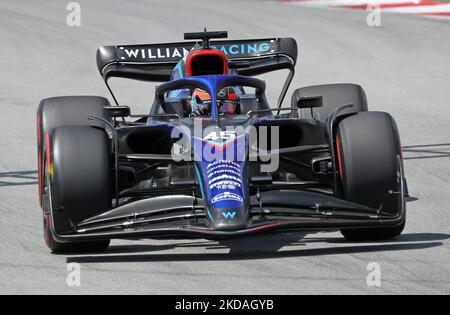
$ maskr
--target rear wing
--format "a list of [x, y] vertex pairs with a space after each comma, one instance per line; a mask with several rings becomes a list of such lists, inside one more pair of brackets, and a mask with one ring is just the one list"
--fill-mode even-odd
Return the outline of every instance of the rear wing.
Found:
[[[161, 44], [135, 45], [109, 46], [99, 47], [97, 54], [97, 63], [98, 69], [106, 83], [111, 78], [122, 78], [154, 82], [165, 82], [170, 81], [172, 72], [180, 60], [190, 52], [199, 42], [192, 41], [188, 42]], [[278, 102], [281, 104], [293, 77], [298, 55], [298, 47], [294, 38], [273, 38], [271, 39], [237, 40], [221, 40], [211, 41], [211, 47], [223, 51], [229, 59], [231, 68], [239, 75], [254, 76], [277, 70], [290, 69], [290, 74]]]

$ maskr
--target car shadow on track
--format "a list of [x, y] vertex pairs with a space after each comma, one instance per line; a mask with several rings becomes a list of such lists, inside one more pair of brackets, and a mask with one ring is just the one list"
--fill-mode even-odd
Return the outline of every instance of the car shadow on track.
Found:
[[404, 156], [404, 160], [418, 160], [425, 159], [446, 158], [450, 158], [450, 143], [445, 143], [441, 144], [436, 144], [418, 145], [404, 146], [403, 148]]
[[11, 172], [4, 172], [0, 173], [0, 187], [26, 186], [29, 185], [37, 185], [38, 183], [38, 175], [37, 177], [38, 172], [36, 171], [15, 171]]
[[[323, 256], [334, 255], [344, 255], [362, 253], [399, 251], [422, 250], [442, 246], [444, 241], [450, 238], [449, 234], [425, 233], [405, 234], [391, 241], [372, 243], [353, 243], [347, 242], [342, 238], [334, 238], [312, 237], [304, 238], [306, 234], [288, 233], [287, 234], [271, 235], [215, 242], [211, 241], [197, 241], [186, 243], [173, 243], [162, 245], [141, 245], [113, 246], [106, 252], [97, 254], [81, 255], [67, 257], [67, 263], [82, 263], [86, 264], [97, 263], [164, 262], [189, 261], [231, 261], [286, 258], [295, 257]], [[159, 253], [165, 250], [181, 249], [185, 250], [189, 248], [198, 248], [200, 253]], [[227, 253], [204, 253], [209, 250], [227, 250]], [[290, 250], [289, 247], [298, 247], [302, 245], [306, 248]], [[318, 249], [318, 244], [324, 244]], [[330, 243], [336, 245], [330, 247]]]

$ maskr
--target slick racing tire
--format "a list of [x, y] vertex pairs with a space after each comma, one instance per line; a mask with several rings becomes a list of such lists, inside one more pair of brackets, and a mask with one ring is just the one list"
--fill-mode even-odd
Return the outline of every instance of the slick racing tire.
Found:
[[104, 118], [104, 107], [110, 105], [106, 98], [94, 96], [67, 96], [65, 97], [58, 97], [46, 99], [41, 101], [38, 107], [37, 114], [37, 132], [38, 162], [39, 184], [39, 191], [40, 203], [42, 207], [43, 181], [43, 148], [46, 135], [49, 131], [56, 127], [76, 125], [81, 126], [85, 125], [102, 127], [102, 123], [97, 121], [89, 120], [87, 116], [95, 116]]
[[46, 137], [44, 147], [45, 147], [44, 166], [45, 173], [43, 206], [44, 216], [44, 231], [46, 244], [54, 253], [96, 251], [108, 249], [110, 241], [69, 243], [60, 243], [54, 233], [60, 235], [73, 231], [73, 225], [110, 209], [112, 205], [112, 166], [110, 152], [110, 141], [105, 131], [97, 127], [83, 126], [66, 126], [52, 129]]
[[[364, 112], [343, 119], [339, 124], [336, 139], [338, 165], [341, 181], [341, 194], [344, 199], [376, 209], [393, 216], [397, 216], [404, 207], [403, 199], [399, 193], [399, 187], [403, 187], [400, 182], [405, 180], [399, 176], [399, 169], [403, 170], [403, 166], [400, 141], [396, 124], [394, 120], [389, 114], [380, 112]], [[345, 238], [352, 241], [366, 241], [388, 239], [398, 236], [403, 232], [406, 221], [406, 214], [403, 213], [402, 223], [396, 226], [368, 228], [345, 229], [341, 231]]]
[[[303, 97], [307, 97], [322, 96], [323, 100], [323, 106], [319, 108], [314, 108], [313, 111], [314, 117], [319, 120], [325, 122], [330, 114], [343, 105], [352, 104], [355, 106], [353, 107], [342, 111], [338, 116], [343, 116], [360, 112], [368, 111], [368, 106], [365, 92], [361, 86], [353, 84], [331, 84], [327, 85], [310, 86], [298, 89], [293, 95], [292, 104], [293, 107], [297, 107], [298, 100]], [[310, 109], [300, 109], [301, 118], [312, 118]]]

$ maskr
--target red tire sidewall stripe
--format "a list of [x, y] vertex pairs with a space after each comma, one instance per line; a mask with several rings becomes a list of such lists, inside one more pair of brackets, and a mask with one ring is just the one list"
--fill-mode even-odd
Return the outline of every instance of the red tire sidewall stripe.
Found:
[[48, 132], [46, 135], [46, 156], [47, 168], [50, 172], [52, 166], [51, 159], [51, 155], [50, 140], [50, 136]]
[[40, 205], [42, 208], [43, 203], [42, 196], [43, 192], [43, 188], [42, 167], [42, 142], [41, 127], [40, 106], [38, 106], [37, 119], [37, 132], [38, 152], [38, 177], [39, 195], [39, 199]]
[[43, 204], [43, 185], [42, 166], [42, 154], [40, 149], [39, 148], [38, 157], [38, 169], [39, 193], [39, 197], [40, 205], [42, 208]]
[[341, 143], [339, 135], [336, 135], [336, 141], [337, 155], [339, 171], [341, 179], [342, 181], [343, 177], [343, 164], [341, 148]]
[[[48, 247], [50, 247], [52, 238], [51, 233], [51, 221], [52, 219], [50, 214], [44, 214], [45, 216], [45, 233], [44, 237], [45, 243]], [[51, 153], [50, 140], [50, 136], [48, 132], [47, 132], [45, 136], [45, 140], [46, 158], [47, 168], [51, 169]]]

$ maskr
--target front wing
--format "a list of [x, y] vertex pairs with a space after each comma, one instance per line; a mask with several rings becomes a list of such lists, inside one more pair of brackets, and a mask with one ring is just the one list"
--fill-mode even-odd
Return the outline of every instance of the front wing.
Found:
[[262, 193], [258, 196], [252, 196], [249, 208], [249, 222], [247, 228], [241, 230], [227, 231], [221, 231], [209, 228], [205, 216], [205, 204], [203, 200], [183, 195], [155, 197], [126, 204], [101, 215], [85, 220], [75, 226], [71, 233], [57, 234], [52, 221], [52, 228], [55, 239], [59, 242], [73, 242], [115, 239], [174, 238], [193, 238], [216, 239], [242, 237], [256, 234], [289, 231], [314, 230], [332, 230], [349, 228], [394, 227], [403, 224], [405, 219], [405, 188], [402, 184], [399, 210], [396, 215], [388, 214], [376, 209], [342, 200], [322, 192], [281, 190]]

